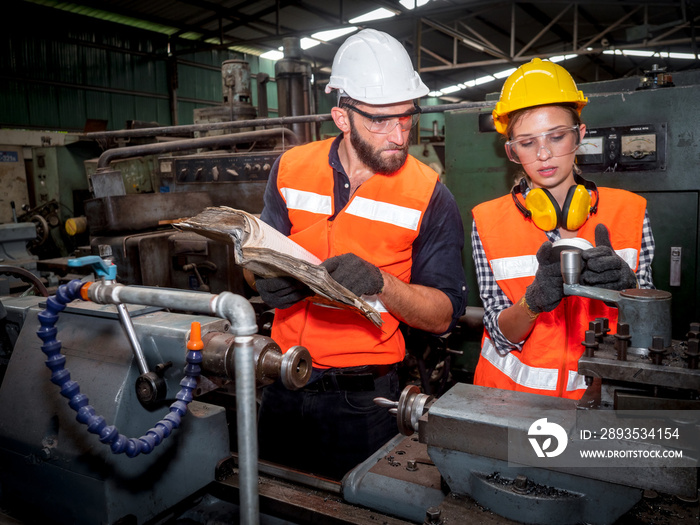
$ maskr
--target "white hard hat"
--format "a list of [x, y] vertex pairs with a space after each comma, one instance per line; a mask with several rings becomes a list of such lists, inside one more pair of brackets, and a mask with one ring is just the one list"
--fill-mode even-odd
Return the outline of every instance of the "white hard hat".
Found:
[[409, 55], [401, 44], [390, 35], [373, 29], [365, 29], [350, 37], [343, 43], [334, 58], [330, 80], [324, 92], [330, 93], [332, 89], [338, 89], [340, 94], [368, 104], [389, 104], [416, 99], [426, 95], [429, 90], [413, 67]]

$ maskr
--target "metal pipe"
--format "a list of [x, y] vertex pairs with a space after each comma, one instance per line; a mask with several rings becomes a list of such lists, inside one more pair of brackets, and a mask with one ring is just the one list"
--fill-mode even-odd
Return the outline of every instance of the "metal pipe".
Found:
[[237, 409], [237, 435], [239, 455], [240, 499], [240, 523], [247, 525], [257, 525], [259, 521], [258, 480], [258, 468], [257, 461], [258, 455], [256, 418], [255, 375], [253, 355], [253, 336], [236, 337], [234, 344], [235, 374], [235, 385]]
[[464, 325], [471, 329], [483, 329], [484, 307], [475, 307], [469, 306], [465, 308], [465, 312], [459, 319], [459, 323]]
[[[331, 113], [318, 115], [307, 115], [235, 121], [214, 123], [159, 127], [130, 130], [121, 130], [87, 133], [84, 137], [96, 140], [114, 138], [138, 138], [197, 132], [250, 127], [281, 126], [307, 122], [314, 123], [323, 122], [332, 120]], [[432, 106], [421, 106], [421, 114], [436, 113], [453, 110], [492, 107], [495, 102], [465, 102], [467, 103], [444, 104]]]
[[96, 282], [88, 288], [88, 296], [90, 300], [100, 304], [116, 304], [125, 303], [154, 306], [177, 310], [184, 310], [211, 315], [215, 315], [229, 320], [231, 324], [230, 332], [238, 336], [254, 335], [257, 331], [255, 312], [252, 306], [244, 297], [228, 292], [223, 292], [217, 295], [183, 290], [175, 290], [134, 286], [127, 286], [117, 283], [110, 284]]
[[241, 143], [275, 138], [282, 134], [282, 140], [287, 140], [292, 144], [299, 144], [298, 138], [291, 130], [284, 128], [275, 128], [275, 129], [252, 131], [250, 132], [211, 136], [193, 139], [187, 139], [119, 148], [113, 148], [106, 151], [99, 157], [97, 169], [106, 168], [113, 160], [140, 156], [202, 148], [229, 146]]
[[[114, 138], [138, 138], [198, 132], [249, 127], [282, 126], [289, 125], [298, 122], [320, 122], [332, 120], [331, 114], [324, 114], [322, 115], [312, 115], [245, 120], [203, 124], [150, 128], [146, 128], [134, 130], [120, 130], [104, 132], [92, 132], [86, 134], [86, 138], [96, 140]], [[283, 128], [273, 128], [278, 130]]]

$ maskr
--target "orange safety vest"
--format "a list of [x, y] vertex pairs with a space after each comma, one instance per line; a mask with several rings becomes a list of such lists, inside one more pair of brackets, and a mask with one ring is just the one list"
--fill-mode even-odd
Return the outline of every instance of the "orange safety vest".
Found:
[[[580, 399], [586, 388], [584, 377], [578, 374], [578, 361], [585, 349], [582, 345], [589, 322], [599, 317], [609, 318], [611, 333], [615, 332], [617, 320], [617, 309], [608, 307], [601, 301], [575, 296], [566, 296], [553, 311], [541, 313], [520, 351], [504, 352], [496, 348], [485, 329], [481, 353], [476, 369], [474, 383], [479, 385], [574, 399]], [[512, 201], [511, 194], [479, 205], [472, 212], [483, 247], [498, 285], [513, 303], [519, 300], [533, 281], [537, 267], [536, 252], [547, 239], [546, 234], [520, 213]], [[608, 227], [611, 243], [617, 253], [636, 271], [638, 265], [646, 203], [645, 199], [628, 191], [599, 187], [600, 205], [597, 213], [591, 216], [576, 234], [595, 245], [594, 227], [601, 222]]]
[[[292, 227], [289, 237], [322, 260], [346, 253], [353, 253], [405, 282], [410, 282], [413, 244], [419, 233], [422, 220], [438, 179], [438, 174], [411, 156], [398, 171], [388, 176], [376, 174], [359, 187], [342, 210], [330, 221], [335, 209], [333, 169], [327, 161], [334, 138], [293, 148], [281, 157], [278, 170], [277, 188], [286, 203]], [[297, 344], [309, 349], [314, 365], [321, 368], [399, 363], [404, 358], [405, 346], [398, 320], [386, 310], [376, 297], [368, 300], [380, 313], [383, 323], [379, 328], [356, 312], [303, 301], [286, 309], [276, 310], [271, 336], [285, 350]]]

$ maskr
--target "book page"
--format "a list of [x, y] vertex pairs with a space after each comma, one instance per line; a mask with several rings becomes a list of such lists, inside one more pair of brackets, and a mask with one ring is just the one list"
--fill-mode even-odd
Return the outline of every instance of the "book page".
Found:
[[173, 224], [179, 230], [191, 231], [217, 241], [233, 245], [235, 262], [239, 265], [264, 278], [283, 276], [291, 276], [307, 285], [317, 295], [308, 300], [321, 304], [356, 310], [377, 326], [381, 326], [382, 322], [380, 313], [366, 301], [343, 286], [332, 278], [316, 256], [253, 215], [241, 210], [225, 207], [209, 207], [193, 218], [183, 219]]

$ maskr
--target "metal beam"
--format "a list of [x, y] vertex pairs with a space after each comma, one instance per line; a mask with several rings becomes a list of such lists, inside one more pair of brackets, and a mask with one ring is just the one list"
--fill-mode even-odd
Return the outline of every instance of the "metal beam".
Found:
[[568, 10], [572, 6], [568, 5], [553, 19], [534, 37], [512, 58], [517, 60], [544, 34], [549, 31]]
[[[485, 60], [466, 62], [455, 64], [448, 66], [437, 66], [425, 67], [420, 70], [420, 73], [461, 69], [488, 66], [500, 64], [511, 64], [512, 60], [498, 59]], [[565, 53], [559, 51], [555, 52], [534, 54], [520, 57], [518, 62], [523, 63], [527, 62], [535, 58], [549, 58], [553, 56], [560, 56]], [[596, 48], [580, 48], [576, 51], [569, 54], [574, 54], [579, 56], [598, 55], [609, 49], [598, 47]], [[686, 44], [691, 42], [693, 38], [682, 38], [678, 39], [665, 41], [655, 43], [655, 47], [660, 47], [666, 45]], [[650, 47], [648, 42], [639, 44], [633, 44], [625, 46], [625, 49], [646, 49]], [[653, 50], [658, 52], [658, 49]]]

